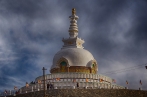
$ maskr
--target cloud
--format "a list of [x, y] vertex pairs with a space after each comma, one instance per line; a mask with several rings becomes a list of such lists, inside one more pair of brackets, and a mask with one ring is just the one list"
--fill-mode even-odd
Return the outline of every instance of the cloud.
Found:
[[[145, 64], [147, 55], [146, 54], [147, 50], [146, 41], [147, 43], [146, 36], [147, 27], [146, 29], [147, 22], [146, 5], [147, 5], [146, 1], [132, 1], [124, 0], [120, 1], [116, 0], [110, 0], [102, 1], [104, 0], [82, 1], [76, 2], [73, 0], [68, 1], [60, 0], [49, 1], [47, 0], [22, 0], [18, 2], [18, 0], [11, 1], [1, 0], [0, 3], [1, 8], [0, 9], [0, 70], [1, 68], [0, 75], [1, 77], [6, 76], [5, 80], [0, 79], [0, 85], [1, 89], [9, 87], [7, 86], [13, 87], [8, 80], [12, 79], [15, 84], [19, 86], [24, 85], [23, 83], [31, 81], [42, 74], [42, 67], [45, 67], [49, 70], [52, 64], [52, 60], [56, 52], [60, 50], [63, 44], [62, 42], [62, 38], [68, 38], [68, 31], [70, 22], [68, 17], [71, 15], [71, 9], [76, 8], [79, 18], [78, 23], [79, 33], [79, 37], [85, 40], [84, 47], [92, 53], [97, 61], [98, 61], [99, 67], [98, 66], [99, 72], [97, 73], [102, 73], [119, 70], [124, 68], [128, 68], [132, 66], [136, 66], [140, 64]], [[145, 82], [146, 77], [142, 78], [139, 76], [145, 76], [145, 68], [144, 67], [133, 70], [114, 74], [107, 75], [117, 80], [118, 84], [125, 86], [125, 81], [128, 80], [131, 82], [130, 87], [135, 89], [140, 86], [134, 85], [141, 79]], [[142, 88], [147, 89], [146, 83]]]

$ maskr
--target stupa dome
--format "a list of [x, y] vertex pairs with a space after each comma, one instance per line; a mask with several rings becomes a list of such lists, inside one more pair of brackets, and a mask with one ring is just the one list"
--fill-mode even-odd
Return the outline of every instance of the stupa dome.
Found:
[[53, 59], [53, 64], [51, 68], [51, 69], [54, 68], [58, 68], [60, 63], [63, 61], [66, 61], [68, 66], [70, 67], [71, 66], [81, 66], [90, 67], [92, 63], [91, 63], [94, 59], [93, 55], [88, 51], [84, 49], [78, 48], [65, 48], [67, 49], [62, 49], [58, 52], [56, 53]]

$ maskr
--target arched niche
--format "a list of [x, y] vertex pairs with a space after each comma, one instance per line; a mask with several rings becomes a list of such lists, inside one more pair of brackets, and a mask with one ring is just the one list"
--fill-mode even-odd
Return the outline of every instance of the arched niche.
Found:
[[88, 65], [90, 68], [90, 73], [92, 73], [96, 74], [98, 70], [98, 65], [96, 60], [91, 60], [88, 64]]
[[67, 63], [64, 61], [63, 60], [60, 64], [60, 72], [67, 72], [67, 69], [66, 71], [67, 67]]
[[62, 57], [58, 60], [57, 65], [59, 68], [59, 72], [68, 72], [68, 70], [69, 64], [67, 59], [63, 57]]

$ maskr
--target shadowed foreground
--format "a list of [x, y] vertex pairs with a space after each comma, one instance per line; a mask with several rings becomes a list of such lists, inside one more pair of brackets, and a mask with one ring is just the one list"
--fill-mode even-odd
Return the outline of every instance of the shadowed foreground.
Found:
[[[45, 97], [147, 97], [147, 91], [141, 90], [135, 90], [119, 89], [121, 90], [115, 89], [56, 89], [52, 90], [48, 90], [47, 92], [48, 96]], [[43, 97], [43, 91], [38, 91], [36, 92], [32, 92], [25, 94], [20, 94], [14, 97]], [[10, 95], [9, 97], [11, 97]]]

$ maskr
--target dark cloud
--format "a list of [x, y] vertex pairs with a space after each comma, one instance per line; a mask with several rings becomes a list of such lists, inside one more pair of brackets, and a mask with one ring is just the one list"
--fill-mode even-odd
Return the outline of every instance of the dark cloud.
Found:
[[[20, 87], [24, 85], [26, 81], [31, 81], [42, 74], [41, 70], [44, 65], [48, 69], [47, 74], [49, 71], [50, 67], [52, 64], [52, 59], [56, 52], [59, 51], [63, 44], [61, 40], [64, 36], [64, 38], [68, 38], [69, 19], [68, 18], [71, 14], [71, 9], [76, 8], [79, 18], [78, 22], [79, 32], [79, 37], [85, 40], [84, 48], [91, 52], [99, 64], [99, 73], [104, 74], [109, 71], [114, 71], [135, 66], [146, 63], [147, 52], [146, 48], [147, 38], [147, 27], [146, 29], [147, 23], [147, 2], [144, 0], [137, 1], [129, 0], [101, 0], [85, 1], [85, 0], [76, 2], [73, 0], [68, 1], [66, 0], [55, 0], [51, 1], [45, 0], [20, 0], [22, 1], [15, 0], [11, 1], [1, 0], [0, 3], [0, 67], [1, 71], [0, 72], [0, 90], [1, 92], [4, 88], [6, 89], [13, 88], [10, 81], [14, 82], [13, 85], [17, 85]], [[114, 72], [106, 75], [116, 79], [118, 84], [125, 86], [125, 81], [127, 80], [131, 83], [130, 88], [136, 89], [140, 86], [136, 84], [141, 78], [144, 84], [143, 88], [147, 90], [147, 86], [145, 82], [147, 78], [142, 76], [146, 76], [146, 69], [142, 66], [133, 70], [131, 68], [129, 71], [117, 72], [119, 73]]]
[[25, 17], [33, 18], [43, 16], [44, 10], [40, 10], [42, 9], [42, 1], [38, 0], [35, 1], [35, 2], [32, 0], [25, 0], [17, 1], [19, 0], [9, 1], [4, 1], [2, 0], [1, 3], [5, 8], [4, 12], [5, 11], [9, 13], [13, 13], [17, 15], [21, 15]]

